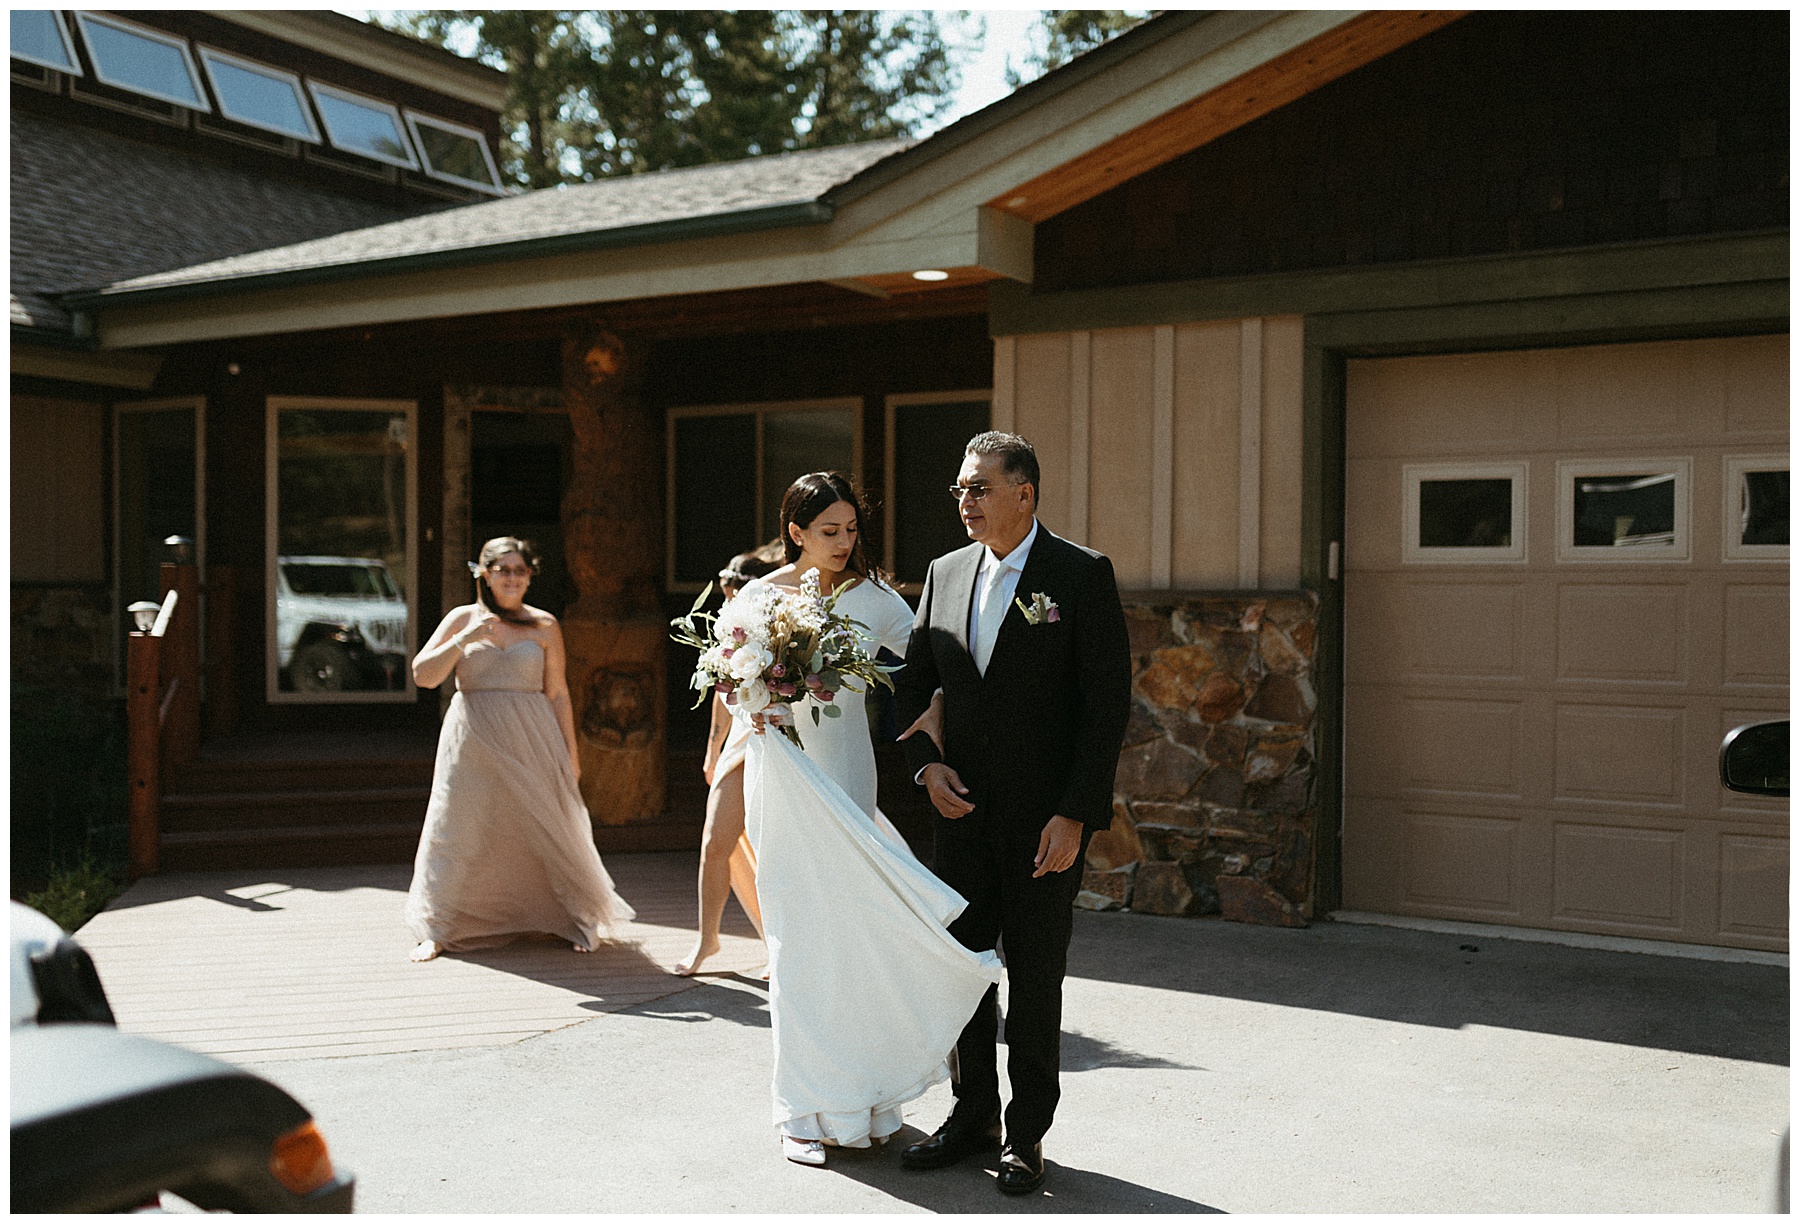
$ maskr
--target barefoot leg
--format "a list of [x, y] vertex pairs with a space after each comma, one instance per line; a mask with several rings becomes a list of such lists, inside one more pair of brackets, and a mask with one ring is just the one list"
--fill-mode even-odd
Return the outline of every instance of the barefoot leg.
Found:
[[715, 782], [708, 795], [708, 814], [704, 832], [698, 882], [699, 904], [699, 928], [694, 950], [674, 968], [676, 976], [690, 976], [697, 972], [703, 962], [720, 949], [719, 933], [724, 909], [730, 890], [730, 855], [744, 826], [745, 814], [742, 784], [743, 771], [741, 767]]

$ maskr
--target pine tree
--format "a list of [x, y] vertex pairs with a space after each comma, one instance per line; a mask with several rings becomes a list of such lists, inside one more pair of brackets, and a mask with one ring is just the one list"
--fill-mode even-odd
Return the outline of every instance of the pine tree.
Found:
[[1022, 68], [1015, 68], [1009, 61], [1006, 71], [1007, 84], [1013, 88], [1065, 64], [1079, 55], [1098, 46], [1142, 20], [1149, 12], [1141, 10], [1051, 10], [1046, 12], [1034, 46]]
[[384, 15], [386, 25], [443, 46], [473, 40], [478, 58], [509, 73], [502, 172], [519, 186], [534, 187], [911, 133], [947, 106], [958, 75], [935, 14], [928, 12], [754, 10], [592, 11], [433, 10]]

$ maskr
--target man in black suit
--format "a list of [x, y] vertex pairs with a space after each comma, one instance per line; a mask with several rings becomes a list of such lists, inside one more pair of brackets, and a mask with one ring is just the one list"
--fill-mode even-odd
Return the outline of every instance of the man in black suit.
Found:
[[[1003, 949], [1008, 987], [1006, 1034], [1012, 1099], [1006, 1110], [999, 1188], [1007, 1193], [1029, 1193], [1045, 1179], [1041, 1145], [1057, 1104], [1063, 977], [1086, 841], [1111, 823], [1113, 780], [1129, 710], [1130, 661], [1125, 622], [1109, 559], [1052, 535], [1035, 520], [1041, 476], [1031, 443], [1015, 435], [990, 431], [969, 441], [954, 492], [971, 544], [932, 562], [897, 688], [902, 723], [916, 719], [940, 687], [944, 695], [943, 753], [924, 735], [907, 739], [908, 760], [937, 810], [935, 870], [970, 902], [950, 931], [971, 950]], [[1002, 1144], [997, 1061], [998, 1000], [996, 987], [986, 995], [955, 1047], [955, 1108], [939, 1131], [901, 1154], [909, 1168], [939, 1168]]]

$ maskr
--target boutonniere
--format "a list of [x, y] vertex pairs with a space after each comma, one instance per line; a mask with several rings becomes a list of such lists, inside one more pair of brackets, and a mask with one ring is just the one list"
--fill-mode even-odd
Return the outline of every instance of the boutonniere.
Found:
[[1031, 597], [1031, 602], [1029, 606], [1016, 597], [1014, 602], [1020, 609], [1027, 623], [1033, 625], [1058, 622], [1060, 618], [1060, 608], [1049, 596], [1041, 592], [1034, 592]]

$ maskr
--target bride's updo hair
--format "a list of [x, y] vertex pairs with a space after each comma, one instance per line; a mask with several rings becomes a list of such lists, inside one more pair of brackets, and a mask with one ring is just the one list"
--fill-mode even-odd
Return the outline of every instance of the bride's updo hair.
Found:
[[531, 543], [518, 537], [504, 536], [491, 539], [482, 546], [476, 562], [470, 566], [475, 579], [478, 602], [502, 619], [524, 623], [530, 620], [529, 616], [522, 613], [515, 615], [507, 613], [497, 605], [487, 580], [487, 567], [510, 553], [518, 553], [534, 576], [541, 570], [541, 558]]
[[886, 585], [891, 585], [885, 573], [867, 563], [863, 540], [869, 518], [867, 507], [861, 495], [849, 477], [840, 472], [822, 471], [804, 475], [791, 484], [782, 500], [780, 519], [780, 538], [786, 563], [793, 564], [800, 558], [801, 548], [793, 539], [788, 525], [793, 524], [804, 530], [824, 511], [840, 501], [849, 503], [855, 510], [858, 532], [846, 568], [859, 576], [873, 579]]

